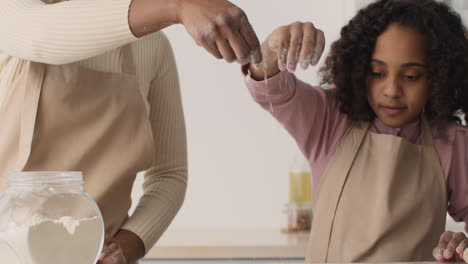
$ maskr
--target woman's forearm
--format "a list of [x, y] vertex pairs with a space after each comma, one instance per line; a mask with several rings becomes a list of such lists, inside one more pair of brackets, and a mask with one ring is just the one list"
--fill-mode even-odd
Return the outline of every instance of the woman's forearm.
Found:
[[177, 23], [177, 7], [179, 0], [133, 0], [130, 6], [129, 15], [129, 25], [131, 30], [136, 37], [141, 37], [160, 30], [164, 28]]
[[49, 64], [64, 64], [71, 63], [92, 57], [136, 40], [129, 27], [128, 20], [129, 7], [131, 0], [75, 0], [52, 4], [45, 4], [40, 0], [1, 0], [0, 5], [0, 49], [7, 54], [21, 59]]

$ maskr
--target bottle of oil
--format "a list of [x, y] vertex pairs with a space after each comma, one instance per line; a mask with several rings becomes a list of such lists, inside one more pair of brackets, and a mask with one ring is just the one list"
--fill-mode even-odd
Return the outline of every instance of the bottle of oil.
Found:
[[296, 157], [290, 170], [289, 175], [289, 203], [311, 203], [311, 173], [309, 164], [307, 160], [300, 151]]
[[301, 152], [298, 152], [289, 172], [289, 203], [287, 204], [284, 212], [287, 216], [288, 226], [286, 232], [309, 231], [311, 227], [312, 218], [311, 179], [311, 170], [308, 162]]

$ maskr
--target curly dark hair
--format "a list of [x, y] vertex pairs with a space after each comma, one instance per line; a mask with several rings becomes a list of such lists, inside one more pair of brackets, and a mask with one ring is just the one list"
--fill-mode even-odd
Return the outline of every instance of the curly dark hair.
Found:
[[332, 44], [331, 51], [320, 71], [322, 78], [322, 84], [330, 84], [336, 87], [335, 95], [340, 103], [340, 111], [346, 114], [354, 121], [371, 121], [376, 117], [367, 100], [367, 92], [366, 81], [371, 71], [370, 64], [377, 37], [392, 23], [396, 23], [413, 28], [427, 36], [428, 42], [427, 67], [429, 79], [429, 96], [424, 113], [429, 120], [453, 120], [457, 110], [468, 114], [468, 40], [465, 34], [466, 30], [459, 15], [445, 4], [430, 0], [379, 0], [362, 9], [358, 13], [341, 31], [341, 37]]

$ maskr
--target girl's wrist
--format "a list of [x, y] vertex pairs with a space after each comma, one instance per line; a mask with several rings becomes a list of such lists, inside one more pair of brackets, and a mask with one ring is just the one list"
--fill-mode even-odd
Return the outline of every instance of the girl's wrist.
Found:
[[273, 76], [279, 72], [278, 61], [278, 55], [269, 48], [267, 40], [262, 44], [261, 48], [263, 57], [263, 62], [259, 65], [250, 65], [251, 78], [258, 81], [267, 79]]

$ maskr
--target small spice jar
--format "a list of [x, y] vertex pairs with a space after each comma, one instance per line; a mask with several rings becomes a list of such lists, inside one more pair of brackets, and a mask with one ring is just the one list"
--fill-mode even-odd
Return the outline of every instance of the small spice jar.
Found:
[[284, 211], [287, 216], [288, 223], [287, 232], [306, 231], [310, 231], [313, 216], [312, 211], [312, 203], [288, 203]]

